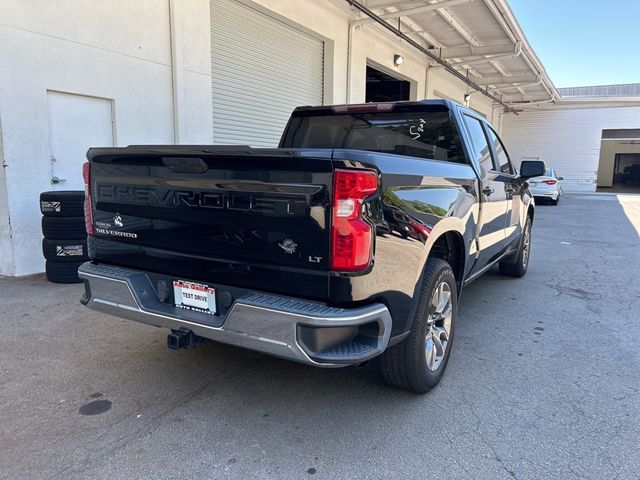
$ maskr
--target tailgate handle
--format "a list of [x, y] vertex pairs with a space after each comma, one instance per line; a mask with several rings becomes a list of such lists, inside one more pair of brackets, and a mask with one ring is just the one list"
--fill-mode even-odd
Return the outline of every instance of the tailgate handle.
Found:
[[162, 160], [165, 166], [167, 166], [173, 173], [184, 173], [199, 174], [204, 173], [209, 169], [206, 163], [202, 158], [184, 157], [163, 157]]

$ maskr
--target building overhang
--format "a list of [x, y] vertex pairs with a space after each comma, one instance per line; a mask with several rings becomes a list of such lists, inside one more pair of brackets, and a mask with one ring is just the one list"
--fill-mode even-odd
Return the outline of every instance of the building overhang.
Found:
[[470, 91], [476, 90], [484, 94], [494, 102], [508, 108], [512, 105], [522, 106], [528, 103], [555, 102], [559, 99], [559, 94], [527, 40], [513, 13], [505, 0], [345, 0], [359, 15], [352, 25], [376, 25], [391, 33], [401, 37], [407, 43], [422, 51], [432, 67], [445, 70], [469, 85]]

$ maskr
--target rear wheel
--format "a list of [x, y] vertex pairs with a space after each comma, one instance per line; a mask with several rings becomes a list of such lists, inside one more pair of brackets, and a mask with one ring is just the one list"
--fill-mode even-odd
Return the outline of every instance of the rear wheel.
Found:
[[425, 271], [417, 307], [409, 335], [403, 342], [388, 349], [378, 358], [381, 375], [388, 384], [418, 393], [426, 393], [440, 382], [448, 361], [453, 341], [457, 308], [457, 289], [454, 275], [448, 263], [442, 259], [428, 259]]
[[519, 248], [515, 262], [510, 262], [504, 261], [499, 263], [500, 274], [508, 276], [519, 277], [524, 276], [527, 272], [530, 254], [531, 244], [531, 218], [527, 216], [527, 220], [520, 240]]

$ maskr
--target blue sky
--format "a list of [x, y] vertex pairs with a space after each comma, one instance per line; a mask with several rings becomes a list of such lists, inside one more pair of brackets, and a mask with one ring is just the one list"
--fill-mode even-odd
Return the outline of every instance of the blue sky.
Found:
[[609, 84], [640, 83], [640, 0], [610, 0], [603, 2], [580, 0], [508, 0], [530, 44], [544, 65], [551, 79], [557, 87], [579, 86]]

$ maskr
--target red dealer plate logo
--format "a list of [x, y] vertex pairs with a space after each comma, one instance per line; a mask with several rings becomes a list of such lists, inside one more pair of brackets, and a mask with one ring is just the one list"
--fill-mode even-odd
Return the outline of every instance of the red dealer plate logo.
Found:
[[206, 285], [197, 283], [179, 280], [174, 280], [173, 285], [175, 306], [181, 308], [192, 310], [213, 315], [216, 313], [216, 304], [215, 289]]

